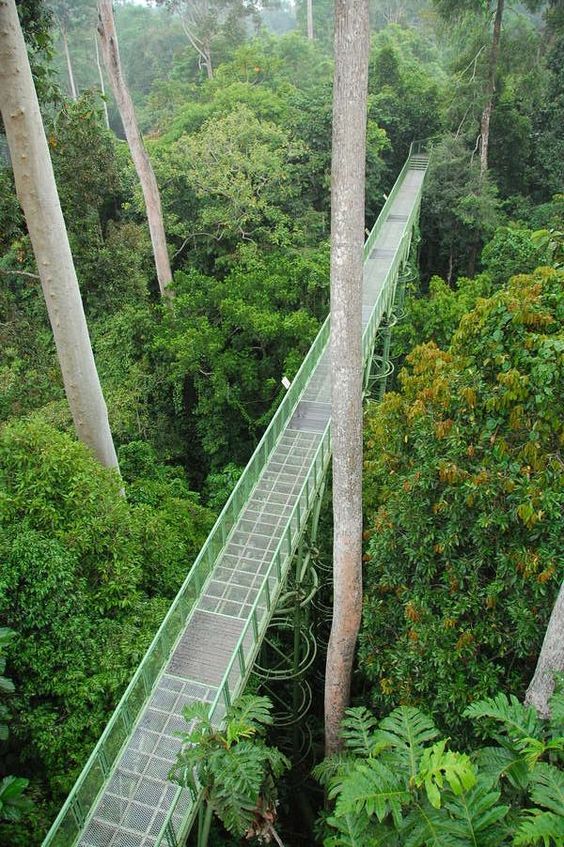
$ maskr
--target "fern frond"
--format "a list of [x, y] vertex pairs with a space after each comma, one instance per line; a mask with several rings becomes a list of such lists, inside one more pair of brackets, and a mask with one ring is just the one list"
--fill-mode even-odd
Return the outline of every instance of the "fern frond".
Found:
[[405, 819], [401, 834], [401, 841], [402, 847], [460, 847], [459, 840], [449, 832], [449, 817], [444, 808], [436, 809], [426, 803], [416, 805]]
[[497, 783], [502, 777], [506, 777], [512, 786], [524, 792], [527, 788], [529, 781], [529, 770], [526, 764], [516, 752], [505, 747], [486, 747], [478, 750], [476, 754], [476, 763], [480, 774], [491, 779], [492, 783]]
[[532, 772], [530, 780], [531, 784], [530, 796], [534, 803], [556, 813], [564, 819], [564, 774], [561, 770], [554, 766], [546, 763], [539, 763]]
[[356, 756], [369, 757], [373, 748], [372, 736], [377, 724], [377, 720], [367, 708], [363, 707], [354, 707], [346, 710], [345, 717], [342, 722], [341, 734], [345, 747], [353, 752]]
[[[403, 776], [392, 771], [376, 759], [370, 759], [357, 762], [356, 766], [341, 784], [335, 810], [336, 818], [350, 813], [365, 814], [369, 817], [376, 816], [381, 823], [389, 813], [393, 817], [395, 824], [399, 826], [402, 815], [402, 806], [410, 801], [411, 797], [410, 792], [405, 789]], [[332, 790], [329, 796], [334, 797], [336, 793]]]
[[273, 721], [271, 713], [272, 708], [272, 704], [268, 697], [255, 695], [243, 695], [236, 700], [228, 710], [226, 716], [226, 723], [236, 722], [240, 725], [245, 724], [256, 729], [262, 726], [271, 725]]
[[441, 802], [441, 792], [446, 781], [454, 794], [458, 796], [472, 788], [476, 781], [476, 774], [469, 757], [466, 754], [445, 750], [446, 738], [423, 750], [419, 770], [415, 778], [416, 786], [424, 785], [429, 802], [436, 809], [440, 808]]
[[327, 788], [331, 783], [335, 784], [336, 779], [341, 784], [343, 779], [354, 769], [357, 760], [352, 755], [348, 754], [339, 753], [322, 760], [320, 763], [313, 768], [312, 775], [323, 787]]
[[513, 843], [517, 847], [521, 845], [534, 845], [541, 844], [545, 847], [561, 847], [564, 842], [564, 817], [555, 814], [550, 812], [541, 812], [538, 810], [531, 810], [529, 813], [530, 816], [521, 823], [514, 838]]
[[327, 824], [336, 831], [323, 840], [324, 847], [396, 847], [398, 843], [397, 835], [392, 828], [381, 824], [376, 825], [366, 817], [350, 813], [338, 818], [333, 816], [327, 819]]
[[475, 702], [468, 706], [463, 715], [474, 719], [491, 718], [502, 724], [507, 735], [513, 744], [528, 738], [542, 737], [542, 725], [534, 708], [525, 706], [513, 695], [508, 696], [501, 692], [494, 697]]
[[418, 769], [419, 761], [423, 752], [425, 743], [434, 740], [439, 734], [431, 719], [416, 708], [407, 706], [403, 706], [396, 709], [380, 722], [380, 733], [385, 733], [386, 743], [396, 751], [400, 763], [405, 766], [411, 779], [415, 779]]
[[550, 714], [550, 731], [553, 738], [564, 735], [564, 673], [555, 674], [555, 689], [549, 702]]
[[509, 806], [499, 804], [501, 792], [492, 787], [492, 781], [479, 777], [474, 787], [469, 791], [461, 794], [445, 804], [451, 818], [448, 825], [450, 833], [457, 841], [459, 847], [468, 847], [468, 845], [479, 845], [479, 847], [497, 847], [503, 841], [508, 828], [502, 823], [509, 810]]

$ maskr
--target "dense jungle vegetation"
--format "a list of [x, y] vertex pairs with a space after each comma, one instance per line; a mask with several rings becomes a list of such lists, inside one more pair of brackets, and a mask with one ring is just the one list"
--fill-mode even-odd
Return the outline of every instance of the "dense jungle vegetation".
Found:
[[[171, 300], [159, 297], [141, 194], [113, 97], [101, 95], [95, 48], [95, 2], [20, 0], [19, 7], [123, 482], [102, 467], [75, 437], [37, 271], [4, 146], [0, 145], [0, 817], [0, 843], [9, 847], [40, 844], [279, 402], [328, 312], [332, 73], [332, 2], [313, 0], [315, 39], [306, 38], [306, 3], [223, 2], [230, 15], [211, 34], [212, 75], [190, 43], [169, 2], [115, 4], [123, 66], [161, 192], [173, 278]], [[551, 724], [521, 706], [562, 578], [562, 408], [564, 281], [563, 123], [564, 119], [564, 12], [560, 1], [506, 5], [495, 79], [488, 171], [481, 175], [477, 144], [488, 76], [492, 20], [478, 0], [372, 0], [365, 225], [370, 229], [415, 139], [434, 137], [408, 296], [391, 344], [396, 373], [381, 404], [367, 398], [365, 428], [365, 602], [352, 709], [346, 723], [347, 754], [316, 771], [337, 805], [312, 829], [294, 819], [291, 783], [280, 788], [280, 833], [286, 844], [365, 845], [562, 844], [562, 701], [557, 693]], [[398, 791], [397, 803], [367, 806], [357, 787], [365, 782]], [[488, 819], [476, 841], [464, 829], [461, 794]], [[218, 826], [210, 844], [243, 844], [235, 826], [230, 836]], [[323, 517], [319, 556], [329, 560], [331, 527]], [[284, 756], [260, 748], [283, 782]], [[530, 832], [516, 810], [535, 805]], [[451, 840], [432, 840], [432, 817]], [[319, 791], [310, 780], [311, 808], [318, 813]], [[427, 809], [428, 831], [414, 814]]]

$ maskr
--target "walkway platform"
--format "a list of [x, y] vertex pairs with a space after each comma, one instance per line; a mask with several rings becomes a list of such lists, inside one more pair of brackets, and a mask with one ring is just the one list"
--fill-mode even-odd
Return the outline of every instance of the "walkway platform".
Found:
[[[168, 775], [181, 746], [177, 734], [187, 728], [181, 712], [193, 701], [209, 703], [212, 720], [220, 722], [230, 702], [242, 691], [285, 580], [294, 553], [330, 460], [330, 376], [327, 321], [209, 538], [107, 728], [44, 843], [44, 847], [178, 847], [190, 827], [195, 807], [189, 792], [168, 781]], [[408, 160], [368, 240], [365, 253], [363, 312], [365, 362], [370, 356], [381, 317], [392, 307], [399, 267], [408, 255], [412, 228], [417, 216], [426, 164], [424, 155]]]

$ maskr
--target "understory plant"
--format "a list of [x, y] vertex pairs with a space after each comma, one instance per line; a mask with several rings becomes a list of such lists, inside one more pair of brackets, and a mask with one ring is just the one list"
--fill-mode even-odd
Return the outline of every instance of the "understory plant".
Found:
[[217, 816], [230, 834], [248, 839], [257, 838], [259, 843], [282, 843], [274, 827], [277, 815], [277, 781], [291, 763], [281, 752], [267, 744], [264, 737], [267, 726], [272, 724], [271, 703], [267, 697], [245, 694], [230, 706], [221, 725], [217, 727], [209, 717], [210, 708], [208, 703], [194, 703], [185, 708], [184, 717], [189, 725], [188, 731], [182, 734], [182, 748], [171, 774], [172, 779], [190, 790], [196, 800], [203, 791], [203, 802], [198, 825], [198, 847], [207, 847], [213, 815]]
[[[23, 795], [29, 783], [27, 779], [11, 775], [3, 776], [4, 769], [0, 758], [0, 821], [18, 821], [31, 807], [31, 801]], [[13, 682], [9, 677], [4, 676], [6, 665], [5, 651], [15, 635], [14, 630], [0, 626], [0, 743], [7, 740], [9, 733], [8, 723], [10, 716], [9, 709], [3, 700], [5, 696], [13, 693], [15, 689]]]
[[323, 847], [491, 847], [535, 845], [554, 847], [564, 844], [564, 775], [561, 769], [564, 751], [563, 729], [564, 697], [560, 690], [551, 697], [551, 720], [541, 721], [533, 708], [523, 706], [514, 696], [499, 695], [471, 704], [464, 713], [498, 743], [469, 754], [449, 749], [449, 739], [442, 738], [430, 718], [414, 707], [401, 706], [379, 722], [364, 706], [349, 709], [342, 728], [343, 752], [322, 762], [314, 771], [316, 778], [326, 787], [332, 808], [321, 823]]

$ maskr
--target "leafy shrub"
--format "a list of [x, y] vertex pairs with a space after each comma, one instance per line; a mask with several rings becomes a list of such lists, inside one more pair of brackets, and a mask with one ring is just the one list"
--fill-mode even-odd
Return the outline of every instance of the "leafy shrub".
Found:
[[499, 745], [477, 750], [472, 756], [447, 749], [447, 739], [441, 739], [431, 719], [414, 707], [400, 706], [379, 723], [365, 707], [349, 709], [343, 725], [344, 754], [324, 760], [315, 770], [318, 779], [329, 788], [329, 798], [335, 801], [334, 809], [322, 823], [325, 847], [374, 847], [383, 843], [390, 847], [466, 847], [471, 844], [492, 847], [509, 844], [559, 846], [564, 836], [564, 775], [557, 765], [563, 756], [562, 720], [563, 696], [560, 692], [552, 697], [552, 721], [540, 722], [534, 710], [501, 693], [494, 698], [474, 703], [467, 711], [468, 717], [478, 721], [489, 717], [497, 723], [492, 733]]
[[[10, 754], [18, 756], [21, 767], [36, 776], [36, 788], [57, 803], [69, 789], [149, 643], [169, 604], [168, 597], [178, 589], [209, 526], [211, 514], [200, 507], [183, 480], [154, 465], [152, 479], [132, 480], [130, 503], [120, 493], [121, 483], [115, 474], [102, 468], [85, 446], [37, 419], [7, 424], [0, 433], [0, 619], [17, 631], [11, 661], [16, 688]], [[34, 843], [42, 832], [35, 832], [21, 843]]]
[[366, 421], [366, 474], [365, 489], [367, 536], [366, 598], [360, 655], [361, 670], [373, 685], [371, 699], [382, 710], [404, 702], [417, 705], [433, 714], [442, 724], [462, 732], [460, 714], [470, 700], [494, 693], [502, 683], [521, 693], [531, 675], [560, 580], [557, 563], [562, 491], [562, 469], [557, 457], [561, 436], [558, 387], [562, 384], [562, 320], [564, 316], [562, 273], [541, 268], [534, 275], [515, 277], [508, 286], [464, 317], [448, 351], [442, 352], [433, 342], [419, 347], [408, 357], [409, 368], [400, 377], [402, 390], [369, 409]]

